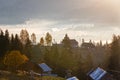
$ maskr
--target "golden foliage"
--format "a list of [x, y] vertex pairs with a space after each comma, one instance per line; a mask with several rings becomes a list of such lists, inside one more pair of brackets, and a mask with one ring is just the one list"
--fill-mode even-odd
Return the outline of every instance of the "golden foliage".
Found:
[[51, 33], [50, 35], [47, 31], [45, 39], [46, 40], [46, 44], [50, 46], [52, 42], [52, 38]]
[[11, 51], [5, 56], [4, 61], [4, 63], [5, 65], [14, 67], [15, 66], [19, 66], [29, 60], [30, 59], [26, 58], [28, 57], [22, 54], [18, 51]]

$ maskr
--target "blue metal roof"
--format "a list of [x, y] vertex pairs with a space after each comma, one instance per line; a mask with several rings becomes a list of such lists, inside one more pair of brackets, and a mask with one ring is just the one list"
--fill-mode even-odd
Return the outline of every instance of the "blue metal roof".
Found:
[[43, 63], [39, 64], [39, 65], [42, 69], [44, 72], [48, 72], [53, 70], [47, 65], [48, 64]]
[[98, 68], [88, 75], [94, 80], [101, 80], [101, 79], [107, 72], [102, 69], [98, 67]]
[[68, 80], [80, 80], [75, 77], [72, 77], [67, 79]]

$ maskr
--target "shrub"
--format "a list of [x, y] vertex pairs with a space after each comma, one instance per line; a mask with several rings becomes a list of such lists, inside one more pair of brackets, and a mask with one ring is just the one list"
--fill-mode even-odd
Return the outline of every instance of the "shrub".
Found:
[[9, 53], [5, 55], [4, 60], [4, 64], [8, 66], [9, 67], [16, 68], [21, 65], [28, 61], [30, 59], [26, 58], [28, 57], [22, 54], [18, 51], [10, 51]]

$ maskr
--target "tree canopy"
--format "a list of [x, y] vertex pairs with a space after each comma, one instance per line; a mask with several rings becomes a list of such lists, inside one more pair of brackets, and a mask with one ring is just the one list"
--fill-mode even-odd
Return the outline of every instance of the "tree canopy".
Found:
[[51, 46], [52, 42], [52, 37], [50, 33], [48, 32], [47, 31], [45, 38], [47, 46]]
[[10, 67], [17, 67], [21, 65], [22, 64], [23, 64], [29, 60], [30, 59], [26, 58], [28, 57], [22, 54], [18, 51], [11, 51], [7, 53], [4, 58], [4, 64]]

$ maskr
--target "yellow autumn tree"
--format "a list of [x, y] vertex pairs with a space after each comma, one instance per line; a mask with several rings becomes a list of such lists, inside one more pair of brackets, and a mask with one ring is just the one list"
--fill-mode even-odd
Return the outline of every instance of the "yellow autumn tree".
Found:
[[28, 57], [22, 54], [18, 51], [10, 51], [9, 53], [5, 55], [4, 62], [4, 64], [8, 66], [9, 67], [16, 68], [22, 64], [23, 64], [29, 60], [30, 59], [26, 58]]
[[52, 37], [50, 33], [48, 32], [47, 31], [45, 38], [47, 46], [51, 46], [52, 42]]

